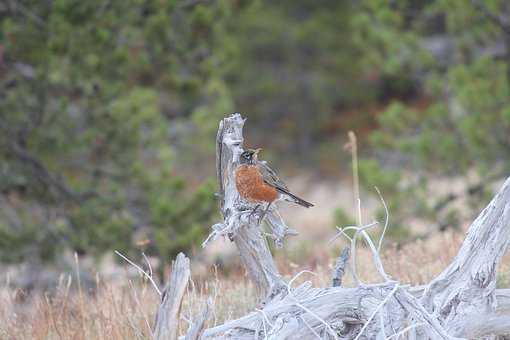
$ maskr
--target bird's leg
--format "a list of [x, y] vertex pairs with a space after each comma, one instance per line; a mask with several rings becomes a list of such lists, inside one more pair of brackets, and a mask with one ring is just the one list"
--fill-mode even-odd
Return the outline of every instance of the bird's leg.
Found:
[[267, 213], [272, 203], [273, 202], [268, 202], [268, 203], [265, 209], [262, 214], [259, 218], [258, 223], [259, 226], [260, 224], [263, 220]]
[[252, 210], [249, 214], [248, 217], [249, 221], [251, 218], [257, 211], [261, 205], [262, 204], [257, 204]]

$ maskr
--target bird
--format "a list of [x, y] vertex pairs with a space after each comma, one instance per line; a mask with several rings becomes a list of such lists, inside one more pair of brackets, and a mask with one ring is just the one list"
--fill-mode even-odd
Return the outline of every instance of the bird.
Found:
[[279, 200], [285, 200], [307, 208], [313, 207], [315, 205], [290, 192], [287, 186], [278, 176], [275, 171], [268, 166], [267, 163], [258, 160], [258, 154], [262, 149], [247, 149], [241, 153], [238, 164], [234, 171], [236, 188], [241, 197], [252, 203], [257, 203], [252, 213], [256, 211], [262, 204], [267, 204], [263, 213], [259, 218], [259, 223], [264, 217], [272, 203]]

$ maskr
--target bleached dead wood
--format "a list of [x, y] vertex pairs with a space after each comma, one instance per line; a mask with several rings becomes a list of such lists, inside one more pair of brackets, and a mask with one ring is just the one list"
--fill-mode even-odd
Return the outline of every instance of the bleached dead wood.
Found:
[[199, 316], [197, 318], [190, 326], [188, 331], [185, 337], [185, 340], [196, 340], [200, 339], [204, 330], [205, 324], [211, 312], [212, 306], [212, 302], [210, 298], [207, 302], [206, 306]]
[[333, 269], [332, 286], [334, 287], [338, 287], [342, 285], [342, 279], [346, 269], [347, 263], [349, 259], [350, 255], [350, 249], [349, 247], [345, 247], [342, 251], [340, 255], [337, 259], [334, 270]]
[[510, 177], [504, 184], [502, 188], [477, 218], [470, 227], [466, 237], [456, 257], [448, 267], [426, 287], [422, 301], [429, 311], [440, 317], [449, 332], [460, 336], [465, 335], [465, 327], [472, 317], [490, 315], [495, 311], [497, 304], [495, 291], [497, 267], [508, 246], [510, 239]]
[[483, 315], [479, 315], [467, 318], [465, 324], [463, 331], [464, 336], [469, 339], [475, 339], [492, 338], [496, 336], [500, 336], [504, 339], [508, 339], [510, 335], [510, 318], [509, 314], [503, 315], [494, 314]]
[[[428, 285], [411, 287], [393, 280], [385, 273], [379, 254], [381, 241], [376, 245], [365, 230], [377, 224], [349, 227], [355, 231], [354, 237], [350, 238], [353, 261], [357, 245], [356, 240], [361, 235], [369, 246], [376, 267], [384, 282], [377, 284], [364, 284], [358, 279], [358, 286], [353, 288], [336, 287], [314, 288], [308, 281], [293, 289], [292, 284], [296, 277], [287, 283], [280, 276], [267, 246], [266, 235], [257, 222], [259, 216], [249, 216], [254, 206], [240, 198], [235, 189], [233, 170], [242, 151], [242, 128], [245, 122], [238, 113], [222, 120], [218, 134], [217, 145], [218, 177], [220, 185], [221, 210], [225, 221], [213, 226], [213, 231], [204, 244], [220, 235], [227, 236], [236, 243], [242, 260], [251, 278], [259, 289], [264, 303], [262, 307], [236, 320], [232, 320], [205, 330], [201, 339], [393, 339], [405, 337], [409, 339], [456, 339], [479, 336], [489, 339], [507, 332], [510, 318], [510, 290], [495, 290], [495, 282], [497, 266], [508, 245], [510, 238], [510, 178], [506, 181], [501, 190], [471, 226], [458, 255], [449, 267]], [[290, 231], [274, 208], [269, 213], [268, 220], [272, 231], [268, 234], [279, 245]], [[333, 277], [337, 284], [345, 269], [346, 255], [340, 257]], [[358, 277], [354, 260], [352, 269], [354, 277]], [[344, 230], [340, 229], [340, 235], [345, 236]]]
[[154, 333], [154, 338], [157, 340], [173, 340], [177, 339], [178, 333], [179, 316], [183, 297], [190, 278], [190, 261], [183, 253], [179, 253], [172, 265], [170, 277], [166, 286], [163, 291], [162, 297], [162, 301], [157, 312], [156, 317]]

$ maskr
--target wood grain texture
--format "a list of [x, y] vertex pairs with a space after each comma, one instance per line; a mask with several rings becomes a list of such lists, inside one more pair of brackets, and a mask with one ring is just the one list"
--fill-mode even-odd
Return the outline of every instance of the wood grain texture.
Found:
[[495, 291], [497, 267], [502, 257], [508, 248], [510, 237], [510, 177], [497, 194], [480, 214], [470, 227], [466, 237], [456, 257], [450, 265], [427, 286], [422, 301], [429, 311], [440, 316], [447, 328], [452, 334], [463, 335], [466, 324], [471, 317], [477, 315], [483, 316], [492, 314], [496, 310], [497, 302]]
[[157, 312], [154, 330], [154, 339], [159, 340], [175, 340], [178, 336], [178, 332], [179, 316], [183, 297], [190, 278], [190, 261], [183, 253], [179, 253], [172, 265], [170, 277], [166, 286], [163, 291], [162, 301]]
[[204, 333], [205, 324], [210, 315], [212, 311], [212, 303], [211, 299], [209, 299], [204, 309], [197, 318], [193, 322], [190, 326], [188, 331], [185, 337], [185, 340], [198, 340], [202, 337], [203, 331]]

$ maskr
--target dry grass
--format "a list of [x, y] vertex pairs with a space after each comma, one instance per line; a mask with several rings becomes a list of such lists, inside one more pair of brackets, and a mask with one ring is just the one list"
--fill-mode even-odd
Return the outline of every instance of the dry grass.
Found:
[[[159, 300], [159, 296], [152, 285], [143, 279], [130, 280], [126, 276], [123, 280], [112, 282], [97, 281], [94, 291], [80, 293], [77, 284], [72, 283], [70, 279], [62, 280], [52, 295], [40, 293], [32, 294], [28, 298], [23, 292], [4, 286], [0, 289], [0, 339], [150, 339], [152, 326]], [[187, 329], [187, 321], [202, 309], [208, 296], [213, 298], [215, 309], [212, 317], [209, 321], [210, 325], [218, 324], [225, 320], [237, 317], [248, 312], [255, 303], [252, 285], [243, 278], [219, 278], [213, 269], [210, 279], [199, 282], [191, 282], [183, 304], [181, 329]]]
[[[39, 294], [24, 298], [20, 292], [6, 287], [0, 288], [0, 339], [149, 339], [154, 318], [159, 299], [158, 295], [150, 284], [139, 277], [132, 281], [126, 277], [122, 280], [103, 282], [97, 279], [95, 293], [80, 293], [69, 280], [63, 279], [52, 296]], [[188, 322], [203, 307], [207, 296], [214, 298], [214, 315], [208, 322], [211, 326], [247, 313], [256, 306], [253, 288], [241, 270], [235, 270], [227, 277], [223, 277], [213, 268], [208, 276], [190, 284], [183, 306], [181, 330], [185, 330]], [[387, 273], [405, 283], [421, 284], [428, 282], [448, 264], [456, 253], [463, 239], [463, 234], [443, 233], [423, 241], [417, 241], [400, 249], [391, 246], [382, 254]], [[279, 252], [276, 259], [284, 276], [290, 277], [302, 269], [310, 269], [318, 275], [304, 277], [300, 280], [311, 280], [314, 284], [324, 286], [330, 284], [330, 272], [334, 261], [333, 250], [324, 250], [325, 247], [311, 248], [306, 252]], [[360, 277], [366, 282], [375, 282], [379, 280], [371, 264], [369, 252], [361, 247], [358, 251]], [[503, 282], [508, 283], [505, 275], [510, 267], [510, 261], [506, 258], [500, 270]], [[345, 276], [346, 285], [352, 285], [349, 271]], [[313, 252], [313, 256], [306, 255]]]

